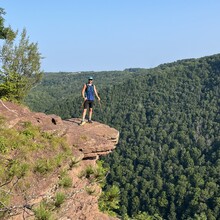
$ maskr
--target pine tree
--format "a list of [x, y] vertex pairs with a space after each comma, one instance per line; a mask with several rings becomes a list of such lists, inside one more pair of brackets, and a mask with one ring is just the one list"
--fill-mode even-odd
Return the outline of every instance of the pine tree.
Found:
[[38, 51], [38, 47], [37, 43], [29, 43], [29, 38], [27, 37], [26, 30], [24, 29], [22, 30], [20, 41], [18, 45], [14, 44], [16, 39], [10, 40], [6, 39], [4, 44], [0, 50], [0, 65], [1, 63], [0, 72], [0, 98], [3, 98], [7, 100], [21, 102], [27, 94], [32, 87], [40, 80], [43, 73], [40, 69], [40, 65], [41, 55]]

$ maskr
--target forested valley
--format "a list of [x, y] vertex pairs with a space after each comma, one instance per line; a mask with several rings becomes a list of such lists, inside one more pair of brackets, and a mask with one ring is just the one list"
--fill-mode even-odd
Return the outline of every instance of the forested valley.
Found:
[[81, 91], [83, 84], [87, 82], [87, 77], [92, 75], [101, 99], [101, 107], [96, 100], [94, 110], [94, 115], [93, 119], [109, 125], [120, 131], [120, 139], [116, 149], [109, 156], [102, 158], [105, 166], [110, 167], [110, 173], [107, 178], [107, 186], [116, 185], [120, 190], [120, 207], [116, 212], [121, 218], [136, 216], [141, 213], [152, 216], [152, 219], [206, 219], [211, 220], [220, 219], [220, 92], [220, 54], [196, 59], [188, 59], [160, 65], [156, 68], [146, 69], [127, 69], [122, 71], [68, 73], [45, 73], [41, 84], [31, 90], [26, 102], [32, 110], [45, 112], [49, 114], [53, 113], [59, 115], [63, 118], [81, 117], [82, 109], [82, 102]]

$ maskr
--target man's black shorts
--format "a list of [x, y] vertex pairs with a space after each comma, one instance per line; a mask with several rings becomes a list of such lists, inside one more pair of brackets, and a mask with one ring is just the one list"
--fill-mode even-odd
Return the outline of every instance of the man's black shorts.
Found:
[[89, 105], [89, 108], [92, 108], [93, 106], [94, 101], [92, 100], [86, 100], [84, 103], [84, 109], [87, 109]]

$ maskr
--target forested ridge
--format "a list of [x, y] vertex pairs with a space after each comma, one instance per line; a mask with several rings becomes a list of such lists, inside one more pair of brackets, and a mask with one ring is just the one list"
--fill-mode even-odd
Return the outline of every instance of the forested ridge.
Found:
[[[110, 167], [110, 173], [107, 179], [108, 185], [117, 185], [120, 189], [120, 209], [116, 211], [121, 216], [136, 216], [140, 211], [152, 216], [158, 215], [165, 219], [220, 219], [220, 213], [220, 116], [219, 111], [220, 101], [220, 54], [196, 59], [182, 60], [168, 64], [164, 64], [152, 69], [129, 69], [120, 72], [87, 73], [76, 74], [73, 87], [77, 89], [79, 96], [66, 91], [68, 95], [61, 100], [44, 100], [40, 94], [46, 94], [43, 86], [34, 88], [27, 101], [33, 110], [37, 109], [36, 105], [40, 106], [46, 113], [56, 113], [64, 118], [81, 116], [81, 101], [80, 93], [83, 81], [86, 82], [86, 75], [93, 75], [102, 100], [102, 109], [97, 104], [95, 108], [94, 119], [113, 126], [120, 131], [120, 141], [115, 151], [104, 159], [105, 165]], [[59, 85], [51, 84], [51, 88], [55, 89], [59, 92], [59, 86], [66, 87], [62, 80], [65, 74], [56, 75]], [[43, 103], [51, 102], [50, 108], [43, 109]], [[38, 104], [31, 101], [36, 99], [40, 96]], [[113, 73], [114, 73], [114, 80], [110, 80]], [[42, 80], [48, 80], [47, 76]]]
[[[81, 91], [83, 84], [87, 83], [87, 78], [92, 75], [95, 79], [95, 86], [97, 83], [99, 91], [106, 87], [110, 87], [113, 85], [119, 84], [123, 81], [131, 77], [131, 73], [128, 71], [105, 71], [103, 72], [79, 72], [81, 73], [73, 72], [45, 73], [45, 74], [41, 82], [38, 86], [33, 88], [30, 94], [26, 97], [26, 101], [31, 109], [48, 113], [55, 112], [64, 118], [70, 118], [72, 114], [75, 109], [71, 106], [73, 101], [75, 104], [75, 99], [81, 96]], [[80, 103], [79, 105], [75, 108], [80, 108]], [[70, 106], [66, 106], [69, 104], [70, 102]]]

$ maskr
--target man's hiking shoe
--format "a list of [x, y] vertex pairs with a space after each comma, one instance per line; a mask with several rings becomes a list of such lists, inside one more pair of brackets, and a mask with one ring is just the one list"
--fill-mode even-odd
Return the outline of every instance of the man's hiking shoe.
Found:
[[80, 126], [85, 125], [87, 123], [85, 121], [81, 121]]
[[93, 123], [93, 121], [92, 120], [88, 120], [88, 123]]

